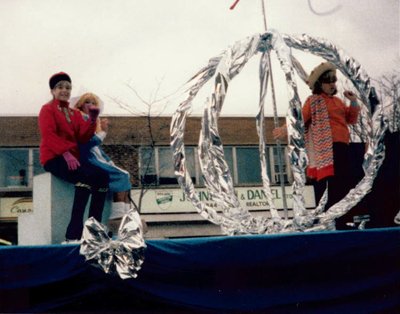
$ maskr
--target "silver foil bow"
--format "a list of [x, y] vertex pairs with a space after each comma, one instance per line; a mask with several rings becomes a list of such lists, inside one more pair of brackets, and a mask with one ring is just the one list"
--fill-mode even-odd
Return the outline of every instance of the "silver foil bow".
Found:
[[[175, 171], [178, 181], [186, 196], [201, 215], [206, 219], [221, 226], [223, 232], [229, 235], [273, 233], [296, 231], [335, 230], [334, 220], [347, 212], [353, 207], [371, 190], [373, 181], [384, 158], [383, 136], [387, 127], [387, 122], [381, 110], [377, 110], [371, 121], [369, 98], [370, 79], [361, 66], [341, 49], [326, 40], [305, 35], [297, 36], [282, 35], [272, 30], [262, 34], [256, 34], [236, 43], [217, 57], [211, 59], [207, 65], [192, 77], [187, 84], [187, 96], [181, 103], [173, 116], [170, 129]], [[304, 81], [307, 76], [301, 65], [291, 53], [291, 48], [309, 52], [333, 63], [354, 86], [363, 106], [361, 115], [363, 135], [368, 140], [369, 146], [364, 158], [364, 170], [366, 175], [355, 188], [351, 190], [345, 198], [324, 212], [326, 201], [326, 192], [315, 210], [306, 210], [303, 194], [306, 180], [305, 172], [308, 162], [304, 142], [304, 125], [301, 112], [301, 102], [298, 94], [295, 73]], [[256, 118], [263, 186], [272, 218], [254, 217], [245, 209], [241, 207], [234, 191], [231, 174], [224, 157], [222, 140], [218, 131], [218, 120], [230, 82], [243, 68], [249, 59], [261, 51], [262, 55], [260, 67], [260, 89], [259, 112]], [[280, 217], [274, 207], [270, 185], [270, 181], [266, 173], [265, 143], [264, 136], [264, 103], [270, 71], [265, 55], [271, 51], [275, 52], [286, 78], [289, 94], [287, 119], [288, 133], [288, 153], [294, 180], [292, 188], [293, 194], [293, 220], [289, 221]], [[199, 199], [186, 166], [184, 142], [185, 121], [190, 112], [192, 102], [202, 86], [215, 76], [214, 91], [204, 110], [198, 148], [200, 164], [203, 174], [205, 185], [219, 206], [218, 210], [210, 207]]]
[[144, 253], [146, 246], [143, 236], [142, 222], [137, 211], [131, 210], [123, 217], [118, 232], [118, 236], [115, 240], [109, 237], [107, 227], [100, 223], [92, 217], [86, 220], [84, 227], [82, 238], [82, 243], [80, 249], [80, 254], [85, 256], [86, 261], [90, 262], [95, 266], [100, 267], [106, 274], [118, 274], [123, 279], [136, 278], [141, 267], [144, 261]]

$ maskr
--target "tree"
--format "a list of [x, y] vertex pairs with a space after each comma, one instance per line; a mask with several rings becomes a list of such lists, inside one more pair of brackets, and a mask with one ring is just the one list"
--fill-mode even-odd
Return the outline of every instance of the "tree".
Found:
[[140, 105], [144, 106], [144, 110], [138, 109], [138, 106], [127, 104], [115, 98], [110, 98], [123, 109], [133, 115], [145, 118], [145, 127], [136, 130], [137, 134], [133, 134], [132, 137], [138, 138], [140, 142], [137, 147], [130, 145], [130, 150], [135, 151], [137, 156], [139, 156], [139, 160], [136, 161], [136, 168], [134, 172], [138, 174], [139, 181], [132, 184], [139, 187], [139, 195], [136, 201], [132, 199], [132, 203], [136, 210], [140, 213], [142, 208], [142, 201], [144, 196], [148, 190], [158, 185], [157, 177], [154, 173], [153, 165], [156, 146], [160, 140], [165, 140], [164, 138], [160, 138], [159, 134], [163, 134], [163, 130], [169, 127], [169, 122], [155, 123], [155, 118], [159, 118], [165, 110], [168, 104], [168, 99], [171, 95], [162, 97], [158, 97], [161, 85], [161, 81], [159, 81], [154, 92], [150, 96], [148, 100], [141, 96], [134, 86], [127, 84], [127, 88], [134, 94], [135, 98], [139, 100]]
[[396, 58], [395, 63], [394, 70], [388, 73], [383, 75], [376, 81], [378, 85], [378, 91], [385, 114], [389, 121], [389, 129], [391, 132], [399, 130], [400, 126], [400, 70], [396, 70], [400, 67], [400, 57]]

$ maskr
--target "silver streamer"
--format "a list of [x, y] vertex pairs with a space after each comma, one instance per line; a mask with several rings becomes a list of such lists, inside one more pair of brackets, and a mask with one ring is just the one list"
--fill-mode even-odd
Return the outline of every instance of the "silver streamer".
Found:
[[[230, 235], [242, 233], [259, 233], [257, 229], [259, 223], [248, 213], [238, 206], [239, 203], [234, 193], [231, 176], [223, 156], [223, 151], [216, 126], [217, 119], [222, 106], [227, 87], [230, 80], [239, 73], [241, 69], [251, 56], [257, 52], [259, 36], [256, 35], [236, 44], [218, 57], [211, 59], [208, 65], [202, 69], [189, 81], [188, 96], [180, 105], [172, 118], [170, 131], [171, 135], [171, 146], [173, 150], [175, 173], [184, 192], [202, 217], [220, 226], [225, 233]], [[186, 118], [191, 108], [192, 101], [202, 86], [213, 77], [217, 70], [219, 66], [219, 70], [215, 84], [215, 90], [211, 102], [205, 110], [202, 122], [202, 133], [200, 134], [199, 155], [205, 183], [223, 211], [221, 215], [214, 209], [201, 202], [196, 192], [185, 162], [184, 133]], [[212, 122], [212, 127], [208, 126]]]
[[264, 137], [265, 132], [265, 128], [264, 124], [265, 120], [264, 110], [265, 106], [265, 100], [267, 93], [267, 89], [269, 78], [269, 68], [270, 64], [268, 59], [268, 55], [265, 51], [261, 57], [260, 65], [259, 69], [260, 89], [259, 111], [256, 117], [257, 132], [259, 136], [259, 147], [261, 166], [261, 172], [264, 190], [266, 196], [272, 219], [279, 223], [280, 223], [280, 217], [278, 212], [273, 202], [271, 201], [273, 197], [272, 192], [270, 188], [270, 182], [269, 178], [267, 174], [267, 165], [265, 153], [266, 151], [266, 145]]
[[241, 223], [238, 230], [232, 230], [226, 229], [226, 234], [243, 233], [242, 229], [247, 231], [244, 233], [260, 233], [258, 226], [262, 225], [259, 220], [252, 217], [247, 211], [243, 210], [235, 193], [232, 178], [228, 166], [223, 157], [223, 146], [219, 134], [217, 124], [220, 112], [222, 108], [229, 83], [241, 70], [247, 61], [257, 52], [258, 44], [258, 36], [252, 36], [247, 42], [238, 44], [231, 48], [227, 52], [223, 57], [217, 69], [214, 92], [204, 112], [202, 123], [202, 130], [199, 140], [199, 158], [205, 184], [213, 198], [222, 210], [222, 217]]
[[[361, 66], [353, 59], [345, 54], [343, 50], [323, 39], [314, 38], [307, 35], [297, 36], [282, 35], [272, 30], [261, 35], [257, 34], [236, 43], [217, 57], [210, 60], [209, 64], [198, 72], [188, 83], [187, 96], [180, 104], [172, 119], [170, 131], [176, 177], [181, 187], [198, 212], [206, 219], [221, 226], [224, 233], [229, 235], [242, 234], [291, 232], [300, 231], [335, 230], [334, 220], [347, 212], [353, 207], [371, 190], [373, 181], [384, 157], [383, 137], [388, 124], [381, 110], [377, 111], [371, 121], [368, 96], [370, 91], [370, 80]], [[363, 133], [367, 138], [369, 144], [364, 160], [365, 177], [339, 202], [324, 212], [327, 196], [326, 192], [315, 210], [306, 210], [303, 194], [306, 180], [305, 171], [308, 163], [304, 140], [304, 125], [301, 112], [301, 104], [294, 75], [296, 72], [303, 81], [308, 77], [301, 65], [291, 53], [291, 48], [306, 51], [321, 57], [334, 64], [352, 83], [356, 89], [362, 104], [361, 124]], [[256, 118], [256, 124], [259, 137], [260, 160], [264, 190], [272, 218], [254, 217], [245, 209], [241, 207], [235, 193], [230, 171], [224, 157], [222, 140], [218, 131], [218, 120], [230, 82], [241, 70], [250, 58], [261, 51], [262, 54], [260, 65], [260, 89], [259, 112]], [[264, 136], [264, 104], [270, 70], [265, 55], [271, 51], [275, 52], [285, 75], [289, 90], [289, 107], [287, 116], [288, 136], [288, 153], [294, 180], [292, 188], [293, 194], [293, 221], [287, 221], [281, 218], [275, 208], [270, 187], [270, 181], [266, 173], [265, 143]], [[191, 109], [192, 101], [202, 86], [213, 77], [215, 77], [214, 91], [204, 111], [199, 142], [199, 157], [205, 185], [219, 206], [219, 211], [209, 207], [199, 199], [186, 166], [184, 144], [185, 121]]]
[[[283, 37], [273, 30], [266, 33], [262, 36], [262, 41], [271, 41], [266, 47], [270, 46], [274, 50], [276, 54], [286, 78], [286, 81], [289, 87], [288, 91], [289, 107], [286, 122], [288, 129], [288, 153], [294, 180], [292, 187], [293, 199], [293, 224], [290, 229], [292, 231], [303, 227], [311, 225], [312, 221], [305, 208], [305, 203], [303, 195], [306, 180], [305, 171], [308, 161], [305, 149], [305, 145], [303, 136], [304, 132], [304, 125], [301, 112], [301, 102], [298, 94], [297, 87], [294, 76], [294, 68], [298, 70], [301, 67], [293, 67], [290, 48], [286, 44]], [[302, 71], [300, 75], [305, 74]]]
[[143, 229], [141, 220], [138, 213], [134, 210], [123, 216], [118, 232], [118, 237], [112, 240], [108, 235], [107, 227], [100, 223], [92, 217], [85, 222], [82, 238], [82, 243], [80, 249], [80, 254], [85, 256], [85, 260], [102, 269], [106, 274], [118, 274], [121, 279], [136, 278], [139, 271], [144, 260], [144, 251], [146, 247], [143, 237]]

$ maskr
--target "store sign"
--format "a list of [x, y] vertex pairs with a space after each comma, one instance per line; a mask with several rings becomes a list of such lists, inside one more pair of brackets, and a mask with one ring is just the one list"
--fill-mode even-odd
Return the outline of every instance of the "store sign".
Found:
[[0, 218], [12, 218], [20, 216], [18, 215], [20, 214], [33, 212], [33, 205], [32, 198], [30, 197], [17, 197], [15, 198], [0, 198]]
[[[148, 189], [144, 195], [141, 204], [141, 213], [188, 213], [196, 211], [190, 200], [188, 200], [181, 189]], [[262, 187], [238, 187], [235, 190], [240, 203], [243, 208], [250, 211], [255, 210], [265, 210], [269, 208], [266, 195]], [[206, 188], [196, 189], [198, 199], [210, 207], [218, 210], [218, 206]], [[306, 208], [311, 208], [315, 207], [315, 200], [312, 186], [305, 186], [303, 197], [304, 196]], [[271, 187], [274, 205], [278, 209], [283, 209], [282, 191], [281, 187]], [[292, 208], [292, 188], [288, 186], [285, 189], [288, 208]], [[132, 197], [137, 204], [139, 200], [140, 191], [134, 189], [132, 192]]]

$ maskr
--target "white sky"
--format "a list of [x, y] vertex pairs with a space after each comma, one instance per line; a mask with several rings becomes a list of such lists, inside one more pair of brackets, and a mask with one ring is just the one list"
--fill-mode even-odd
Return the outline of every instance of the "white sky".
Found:
[[[51, 98], [48, 86], [48, 79], [54, 72], [65, 71], [71, 75], [73, 83], [73, 97], [88, 91], [98, 94], [106, 104], [104, 114], [128, 114], [113, 99], [117, 99], [130, 105], [134, 111], [144, 111], [145, 107], [127, 86], [131, 86], [147, 101], [156, 93], [159, 98], [169, 94], [177, 89], [212, 58], [237, 41], [264, 30], [260, 0], [241, 0], [233, 11], [228, 9], [235, 0], [18, 0], [0, 0], [0, 115], [37, 115], [42, 105]], [[399, 55], [399, 0], [312, 0], [313, 9], [322, 12], [338, 7], [334, 13], [324, 16], [316, 15], [309, 9], [307, 0], [266, 0], [268, 27], [289, 34], [308, 34], [315, 37], [322, 37], [338, 45], [361, 64], [373, 79], [392, 70]], [[244, 70], [232, 81], [222, 113], [228, 115], [256, 115], [258, 103], [258, 56], [255, 56]], [[287, 107], [287, 85], [279, 79], [279, 65], [274, 64], [279, 113], [285, 114]], [[201, 113], [205, 97], [212, 91], [209, 86], [196, 101], [193, 108], [193, 113]], [[308, 72], [321, 60], [310, 58], [304, 54], [303, 65]], [[171, 97], [164, 114], [172, 113], [178, 106]], [[297, 80], [305, 97], [309, 92], [302, 82]], [[271, 104], [267, 104], [267, 114], [272, 112]]]

